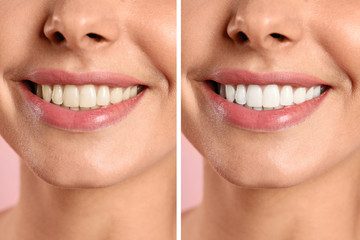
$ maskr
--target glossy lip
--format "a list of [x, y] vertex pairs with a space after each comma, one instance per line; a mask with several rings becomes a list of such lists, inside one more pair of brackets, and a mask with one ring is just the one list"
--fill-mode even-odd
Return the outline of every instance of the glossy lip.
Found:
[[308, 75], [300, 73], [286, 72], [255, 73], [246, 70], [236, 69], [232, 69], [225, 68], [216, 71], [207, 76], [205, 80], [212, 80], [222, 84], [230, 84], [234, 85], [243, 84], [247, 85], [251, 84], [262, 85], [274, 84], [283, 85], [290, 85], [296, 87], [311, 87], [317, 85], [327, 85], [329, 84], [320, 79], [313, 76]]
[[[81, 111], [75, 111], [58, 106], [47, 102], [32, 93], [28, 87], [24, 84], [20, 84], [21, 91], [30, 110], [34, 114], [35, 118], [52, 126], [71, 131], [91, 131], [96, 130], [110, 126], [120, 121], [130, 113], [134, 109], [141, 99], [146, 93], [147, 88], [134, 97], [114, 105], [110, 105], [96, 109]], [[40, 84], [71, 84], [78, 85], [89, 84], [115, 86], [123, 87], [137, 85], [144, 85], [140, 81], [131, 77], [120, 74], [101, 72], [93, 72], [77, 74], [67, 72], [62, 70], [43, 69], [39, 69], [22, 76], [22, 80], [28, 80]]]
[[37, 69], [27, 73], [21, 77], [21, 80], [28, 80], [40, 84], [44, 84], [53, 85], [58, 84], [62, 85], [66, 84], [81, 85], [87, 84], [102, 85], [106, 85], [110, 87], [118, 86], [119, 87], [126, 87], [136, 85], [146, 85], [135, 78], [122, 74], [107, 72], [98, 72], [76, 73], [70, 73], [63, 70], [53, 69]]
[[[257, 111], [228, 101], [217, 94], [214, 91], [208, 84], [204, 84], [206, 93], [214, 110], [219, 117], [233, 124], [246, 129], [264, 131], [276, 131], [288, 128], [297, 125], [304, 121], [316, 111], [328, 94], [330, 89], [318, 97], [314, 98], [303, 103], [275, 110]], [[221, 69], [209, 75], [205, 80], [211, 80], [223, 84], [231, 84], [235, 85], [240, 84], [249, 84], [266, 85], [270, 84], [285, 85], [290, 85], [296, 87], [310, 87], [318, 85], [327, 85], [327, 83], [317, 78], [305, 74], [286, 72], [275, 72], [262, 74], [254, 73], [245, 70], [231, 69]]]

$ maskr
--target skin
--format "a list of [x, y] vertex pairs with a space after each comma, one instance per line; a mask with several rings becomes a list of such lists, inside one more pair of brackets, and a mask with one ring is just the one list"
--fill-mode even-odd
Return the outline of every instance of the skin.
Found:
[[[182, 128], [184, 133], [205, 158], [204, 177], [205, 184], [203, 202], [199, 207], [185, 214], [182, 227], [184, 239], [358, 239], [358, 214], [360, 134], [358, 125], [360, 101], [359, 40], [359, 13], [354, 9], [359, 9], [360, 3], [350, 0], [338, 1], [258, 0], [194, 1], [184, 0], [182, 6]], [[327, 97], [321, 105], [306, 121], [287, 129], [271, 132], [244, 129], [227, 122], [216, 115], [205, 94], [203, 78], [219, 68], [238, 68], [260, 73], [282, 71], [305, 73], [323, 79], [330, 87]], [[247, 35], [248, 41], [243, 43], [236, 37], [241, 31]], [[271, 37], [272, 32], [286, 36], [284, 41]]]
[[[175, 92], [175, 54], [176, 34], [175, 1], [159, 0], [153, 2], [145, 1], [91, 0], [25, 1], [1, 1], [0, 15], [0, 29], [3, 33], [0, 39], [0, 133], [19, 155], [22, 163], [21, 179], [22, 183], [20, 201], [16, 207], [0, 215], [0, 231], [4, 233], [4, 239], [48, 239], [65, 239], [77, 239], [81, 236], [87, 239], [143, 239], [145, 234], [147, 239], [170, 239], [174, 237], [175, 195]], [[17, 76], [38, 68], [54, 68], [76, 73], [99, 71], [120, 73], [139, 79], [148, 86], [145, 95], [131, 113], [114, 125], [94, 131], [79, 132], [56, 128], [36, 119], [31, 114], [19, 89], [20, 82]], [[87, 33], [95, 33], [107, 40], [98, 42], [88, 37]], [[54, 32], [59, 32], [66, 38], [61, 44], [55, 40]]]

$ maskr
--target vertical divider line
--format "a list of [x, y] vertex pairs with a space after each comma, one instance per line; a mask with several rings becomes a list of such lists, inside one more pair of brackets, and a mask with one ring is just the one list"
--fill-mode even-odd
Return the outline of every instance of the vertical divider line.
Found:
[[177, 95], [176, 108], [176, 135], [177, 139], [176, 152], [177, 152], [176, 157], [177, 162], [176, 167], [177, 180], [176, 183], [176, 194], [177, 198], [176, 207], [176, 220], [177, 240], [181, 240], [181, 0], [176, 0], [177, 5], [176, 18], [177, 16], [176, 26], [177, 40], [176, 44], [177, 48], [176, 55], [176, 65], [177, 69], [176, 74]]

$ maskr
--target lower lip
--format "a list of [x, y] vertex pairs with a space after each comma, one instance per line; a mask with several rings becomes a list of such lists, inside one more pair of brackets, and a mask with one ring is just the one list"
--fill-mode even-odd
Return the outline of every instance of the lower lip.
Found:
[[91, 110], [77, 111], [70, 110], [47, 102], [35, 95], [23, 84], [21, 84], [21, 89], [25, 97], [26, 102], [31, 111], [37, 119], [52, 126], [67, 130], [76, 131], [92, 131], [111, 126], [125, 118], [137, 105], [144, 94], [145, 90], [136, 96], [127, 100], [114, 105], [110, 105], [96, 109]]
[[304, 121], [316, 111], [327, 95], [329, 91], [328, 90], [320, 96], [300, 104], [282, 108], [282, 109], [259, 111], [253, 110], [237, 104], [230, 102], [218, 95], [206, 83], [206, 92], [217, 115], [229, 122], [242, 128], [253, 130], [268, 131], [276, 131], [288, 128], [297, 125]]

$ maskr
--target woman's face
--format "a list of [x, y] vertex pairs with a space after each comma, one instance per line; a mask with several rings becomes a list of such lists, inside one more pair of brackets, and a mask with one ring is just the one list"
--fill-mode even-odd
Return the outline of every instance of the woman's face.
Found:
[[0, 132], [26, 163], [37, 175], [51, 184], [68, 187], [97, 187], [110, 185], [137, 174], [170, 155], [175, 149], [175, 72], [176, 16], [175, 1], [163, 0], [148, 1], [92, 0], [63, 0], [49, 1], [45, 0], [27, 1], [23, 0], [5, 1], [0, 0], [0, 103]]
[[321, 174], [358, 152], [360, 148], [360, 12], [360, 2], [353, 0], [321, 0], [311, 1], [289, 0], [223, 0], [200, 0], [196, 1], [184, 0], [182, 8], [182, 108], [183, 132], [210, 163], [217, 172], [229, 181], [238, 185], [252, 187], [284, 187], [298, 184]]

